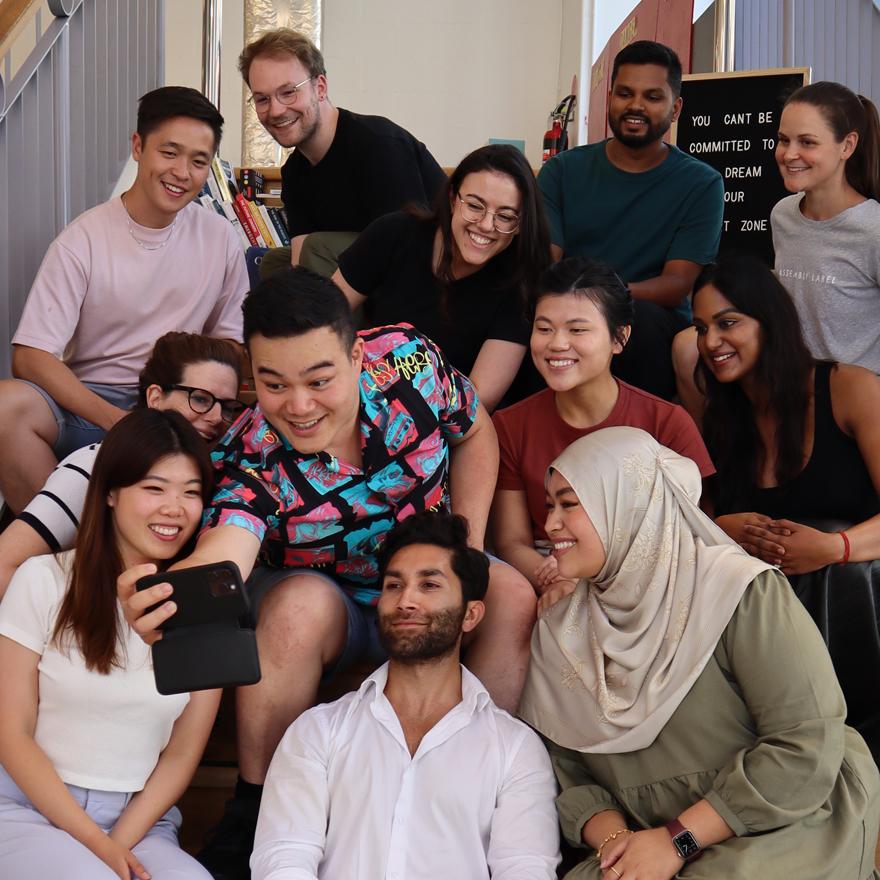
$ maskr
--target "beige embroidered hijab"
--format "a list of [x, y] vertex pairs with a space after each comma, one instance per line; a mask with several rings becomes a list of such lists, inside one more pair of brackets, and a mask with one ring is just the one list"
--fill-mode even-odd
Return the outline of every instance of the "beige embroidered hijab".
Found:
[[580, 580], [568, 601], [562, 600], [540, 619], [533, 632], [530, 665], [520, 709], [520, 717], [559, 745], [586, 753], [619, 753], [649, 747], [701, 674], [749, 583], [770, 566], [748, 555], [699, 510], [700, 474], [695, 463], [662, 446], [645, 431], [627, 427], [612, 427], [587, 435], [571, 445], [550, 465], [568, 481], [593, 523], [606, 551], [606, 562], [594, 580]]

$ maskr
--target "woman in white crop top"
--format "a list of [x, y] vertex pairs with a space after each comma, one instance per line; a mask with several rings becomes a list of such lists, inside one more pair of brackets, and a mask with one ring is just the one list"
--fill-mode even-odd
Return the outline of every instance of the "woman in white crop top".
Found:
[[33, 880], [63, 876], [68, 880], [192, 878], [210, 880], [210, 875], [178, 846], [180, 815], [174, 804], [187, 786], [201, 756], [218, 707], [219, 690], [164, 697], [156, 691], [149, 649], [125, 622], [117, 603], [116, 580], [124, 570], [129, 578], [149, 574], [177, 558], [193, 536], [212, 486], [208, 447], [188, 422], [176, 412], [143, 409], [126, 416], [106, 435], [95, 463], [74, 551], [31, 558], [17, 570], [0, 607], [0, 668], [4, 673], [0, 707], [0, 877]]

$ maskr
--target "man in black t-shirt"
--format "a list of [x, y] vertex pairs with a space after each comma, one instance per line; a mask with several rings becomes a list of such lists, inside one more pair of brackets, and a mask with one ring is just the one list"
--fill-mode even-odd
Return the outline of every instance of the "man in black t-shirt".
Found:
[[446, 176], [426, 147], [404, 129], [384, 117], [359, 115], [333, 106], [328, 97], [324, 60], [319, 50], [307, 37], [284, 27], [266, 33], [245, 47], [239, 58], [239, 70], [251, 90], [251, 100], [261, 124], [283, 148], [296, 148], [282, 168], [282, 197], [288, 217], [291, 247], [266, 254], [261, 269], [263, 276], [291, 263], [304, 265], [328, 276], [335, 271], [337, 257], [373, 219], [412, 203], [431, 205]]

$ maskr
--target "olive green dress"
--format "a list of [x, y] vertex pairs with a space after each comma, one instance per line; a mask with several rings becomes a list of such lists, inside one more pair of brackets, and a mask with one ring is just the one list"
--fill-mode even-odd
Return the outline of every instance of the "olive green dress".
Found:
[[[880, 776], [863, 739], [843, 722], [846, 707], [827, 652], [814, 624], [781, 574], [768, 570], [749, 586], [702, 674], [652, 745], [639, 751], [612, 755], [581, 753], [548, 744], [562, 792], [557, 801], [563, 833], [573, 845], [582, 847], [581, 828], [595, 813], [607, 809], [621, 810], [634, 830], [661, 826], [704, 797], [735, 832], [733, 839], [707, 849], [701, 858], [685, 866], [677, 876], [690, 879], [859, 880], [880, 876], [873, 867], [880, 820]], [[593, 849], [588, 858], [566, 875], [566, 880], [602, 878]]]

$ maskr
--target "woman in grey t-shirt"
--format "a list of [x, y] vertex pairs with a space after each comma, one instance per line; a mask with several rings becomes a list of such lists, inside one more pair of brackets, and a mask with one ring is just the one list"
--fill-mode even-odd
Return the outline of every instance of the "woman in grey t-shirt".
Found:
[[880, 122], [875, 104], [838, 83], [820, 82], [798, 89], [788, 100], [781, 115], [776, 157], [786, 188], [796, 194], [779, 201], [771, 215], [777, 274], [794, 299], [808, 347], [815, 357], [863, 366], [880, 374], [880, 155]]

